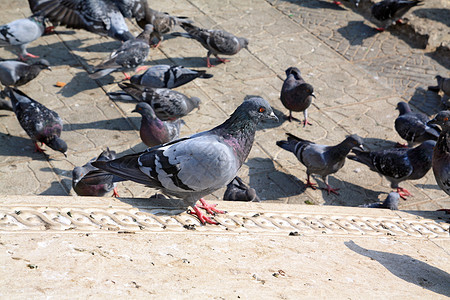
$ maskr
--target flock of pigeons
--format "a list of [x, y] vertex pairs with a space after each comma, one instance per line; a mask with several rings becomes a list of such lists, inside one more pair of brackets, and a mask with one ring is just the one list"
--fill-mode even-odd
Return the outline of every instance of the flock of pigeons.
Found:
[[[111, 191], [117, 197], [116, 182], [131, 180], [159, 190], [166, 195], [182, 199], [186, 206], [191, 207], [202, 223], [218, 224], [201, 212], [201, 208], [212, 214], [221, 212], [201, 198], [228, 184], [224, 199], [247, 201], [260, 201], [254, 189], [250, 188], [236, 175], [251, 150], [258, 123], [263, 120], [278, 120], [268, 102], [259, 96], [247, 96], [243, 102], [225, 122], [210, 130], [179, 139], [181, 118], [199, 106], [200, 99], [172, 90], [197, 78], [211, 78], [212, 74], [179, 66], [159, 65], [148, 68], [143, 67], [151, 47], [158, 47], [163, 40], [163, 35], [170, 32], [176, 24], [187, 32], [171, 34], [197, 40], [207, 51], [207, 67], [211, 67], [210, 56], [214, 55], [220, 62], [227, 62], [218, 55], [233, 55], [248, 46], [248, 40], [221, 30], [210, 30], [197, 27], [187, 17], [176, 17], [150, 9], [146, 0], [28, 0], [34, 14], [29, 18], [17, 20], [0, 27], [0, 45], [16, 48], [21, 61], [0, 61], [0, 81], [4, 87], [2, 98], [0, 108], [14, 111], [20, 124], [35, 143], [36, 151], [43, 152], [38, 142], [66, 155], [68, 146], [61, 138], [63, 123], [58, 114], [21, 92], [17, 87], [26, 84], [37, 76], [41, 70], [50, 69], [48, 61], [42, 59], [32, 64], [23, 63], [27, 57], [39, 58], [26, 50], [26, 45], [59, 25], [83, 29], [120, 40], [122, 44], [88, 76], [97, 79], [120, 70], [130, 82], [118, 83], [123, 92], [109, 93], [111, 99], [124, 99], [138, 101], [134, 112], [141, 114], [140, 138], [149, 148], [142, 152], [117, 158], [115, 152], [108, 149], [86, 164], [73, 170], [73, 188], [79, 196], [102, 196]], [[322, 177], [328, 193], [338, 194], [338, 188], [331, 188], [326, 177], [340, 170], [348, 158], [366, 165], [387, 178], [396, 192], [390, 194], [383, 204], [378, 203], [370, 206], [396, 209], [400, 197], [405, 198], [411, 194], [398, 184], [403, 181], [422, 178], [432, 166], [438, 185], [450, 196], [450, 111], [440, 112], [431, 122], [424, 114], [412, 112], [407, 103], [401, 101], [397, 107], [401, 113], [395, 122], [395, 127], [400, 136], [408, 142], [408, 146], [371, 152], [364, 151], [362, 138], [352, 134], [336, 146], [320, 145], [289, 134], [287, 140], [277, 142], [278, 146], [293, 153], [307, 169], [307, 186], [315, 189], [316, 185], [309, 180], [314, 173]], [[305, 82], [298, 68], [291, 67], [286, 70], [286, 79], [282, 87], [280, 99], [289, 112], [288, 121], [296, 120], [291, 112], [304, 112], [303, 126], [309, 125], [307, 111], [315, 96], [312, 85]], [[393, 7], [397, 12], [389, 12], [389, 19], [398, 18], [421, 1], [385, 0], [375, 5], [372, 11], [379, 12]], [[437, 76], [438, 85], [428, 89], [450, 95], [450, 79]], [[129, 31], [124, 18], [133, 18], [143, 30], [136, 38]], [[146, 69], [144, 73], [130, 77], [126, 71]], [[50, 21], [54, 26], [45, 26]], [[201, 205], [195, 205], [199, 198]]]

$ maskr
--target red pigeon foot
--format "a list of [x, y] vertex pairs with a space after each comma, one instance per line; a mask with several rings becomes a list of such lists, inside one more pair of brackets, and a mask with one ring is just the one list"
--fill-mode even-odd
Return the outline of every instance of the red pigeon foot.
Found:
[[207, 213], [214, 215], [217, 213], [222, 214], [226, 213], [225, 212], [217, 209], [215, 207], [218, 205], [216, 204], [208, 204], [204, 199], [200, 199], [201, 205], [197, 205], [198, 208], [206, 209]]
[[218, 225], [219, 223], [214, 221], [210, 218], [206, 216], [201, 212], [197, 206], [196, 204], [193, 208], [194, 211], [188, 210], [188, 213], [194, 215], [196, 215], [201, 223], [203, 224], [207, 223], [215, 225]]
[[397, 189], [397, 193], [399, 193], [400, 197], [405, 200], [408, 199], [405, 197], [412, 196], [412, 195], [408, 190], [404, 188], [398, 187]]
[[325, 189], [328, 193], [329, 196], [331, 194], [329, 193], [333, 193], [337, 195], [338, 195], [340, 194], [336, 191], [340, 190], [340, 188], [336, 188], [334, 189], [329, 185], [327, 185], [327, 188], [323, 188], [324, 191]]
[[334, 4], [338, 5], [342, 5], [343, 4], [339, 1], [333, 1]]
[[117, 190], [117, 188], [116, 186], [113, 190], [113, 195], [111, 196], [116, 197], [120, 197]]
[[36, 141], [34, 145], [35, 145], [35, 151], [33, 152], [45, 153], [45, 150], [41, 149], [38, 145]]
[[318, 189], [317, 188], [317, 184], [313, 183], [309, 180], [309, 179], [308, 177], [306, 184], [306, 188], [309, 187], [310, 187], [314, 190]]
[[375, 29], [378, 31], [381, 32], [385, 31], [385, 28], [380, 27]]

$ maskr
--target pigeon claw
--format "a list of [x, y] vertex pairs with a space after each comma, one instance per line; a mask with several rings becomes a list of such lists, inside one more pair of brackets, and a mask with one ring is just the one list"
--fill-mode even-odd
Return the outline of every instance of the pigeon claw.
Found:
[[121, 72], [124, 74], [125, 80], [129, 80], [132, 78], [125, 72]]
[[117, 190], [117, 188], [116, 186], [113, 190], [113, 195], [111, 196], [116, 197], [120, 197]]
[[305, 127], [307, 125], [312, 125], [312, 123], [311, 123], [306, 119], [302, 121], [303, 127]]
[[327, 188], [323, 188], [324, 191], [325, 189], [328, 193], [329, 196], [331, 192], [332, 193], [338, 195], [340, 194], [336, 191], [340, 190], [340, 188], [336, 188], [334, 189], [329, 185], [327, 185]]
[[407, 198], [405, 197], [412, 196], [412, 195], [407, 189], [399, 187], [397, 187], [397, 192], [400, 196], [402, 199], [407, 200]]
[[34, 152], [43, 153], [45, 153], [45, 150], [44, 150], [38, 146], [37, 142], [34, 143], [35, 147], [35, 148]]
[[306, 187], [310, 187], [314, 190], [318, 189], [317, 188], [317, 184], [313, 183], [308, 179], [307, 178]]
[[196, 204], [193, 208], [194, 211], [189, 210], [187, 211], [189, 214], [197, 216], [199, 220], [203, 225], [206, 223], [212, 224], [214, 225], [218, 225], [219, 223], [206, 216], [201, 212], [197, 206]]
[[338, 5], [342, 5], [343, 4], [339, 1], [335, 1], [337, 0], [333, 1], [334, 4]]
[[32, 53], [26, 53], [25, 55], [28, 57], [35, 58], [39, 58], [39, 56], [31, 54]]
[[405, 24], [405, 21], [404, 20], [400, 18], [400, 20], [399, 18], [396, 22], [396, 24]]
[[379, 27], [375, 29], [380, 32], [386, 31], [385, 30], [385, 28]]
[[231, 61], [227, 59], [223, 59], [217, 56], [215, 57], [222, 63], [230, 62]]
[[409, 148], [407, 144], [402, 144], [398, 142], [397, 142], [395, 146], [397, 148]]
[[136, 73], [140, 72], [141, 71], [146, 70], [150, 67], [146, 66], [141, 66], [136, 69]]
[[209, 214], [214, 215], [217, 213], [219, 214], [223, 214], [226, 212], [216, 209], [215, 206], [216, 208], [217, 204], [208, 204], [204, 199], [200, 199], [201, 205], [195, 205], [199, 208], [205, 209]]

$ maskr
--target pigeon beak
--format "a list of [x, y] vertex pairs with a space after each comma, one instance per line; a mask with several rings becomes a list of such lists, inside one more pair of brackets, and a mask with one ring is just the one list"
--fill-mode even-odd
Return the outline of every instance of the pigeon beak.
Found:
[[135, 109], [130, 112], [137, 112], [137, 110]]
[[365, 150], [362, 144], [361, 144], [357, 147], [360, 149], [364, 151]]
[[269, 114], [269, 119], [275, 120], [275, 121], [279, 122], [279, 120], [277, 116], [275, 115], [273, 111]]
[[49, 66], [45, 69], [52, 71], [51, 67]]
[[67, 152], [65, 152], [63, 153], [66, 158], [67, 158]]
[[316, 97], [314, 93], [310, 93], [312, 94], [310, 95], [316, 99]]

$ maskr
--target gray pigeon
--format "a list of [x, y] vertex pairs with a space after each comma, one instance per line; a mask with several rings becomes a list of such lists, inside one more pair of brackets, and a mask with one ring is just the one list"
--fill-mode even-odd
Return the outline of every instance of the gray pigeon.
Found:
[[[150, 148], [143, 152], [125, 156], [109, 162], [94, 162], [93, 165], [127, 180], [131, 180], [160, 190], [166, 195], [183, 199], [186, 206], [191, 206], [202, 223], [206, 222], [216, 224], [213, 220], [204, 216], [195, 204], [197, 200], [215, 191], [228, 184], [235, 176], [250, 152], [254, 139], [256, 129], [259, 122], [266, 119], [278, 120], [267, 101], [259, 97], [253, 97], [244, 101], [224, 123], [208, 131], [199, 133], [158, 146]], [[201, 200], [204, 209], [211, 213], [214, 207]]]
[[[168, 89], [159, 89], [147, 88], [137, 85], [125, 83], [121, 84], [119, 82], [119, 87], [121, 88], [134, 99], [141, 102], [142, 101], [148, 103], [153, 109], [160, 120], [164, 121], [177, 119], [185, 116], [195, 108], [198, 108], [201, 101], [196, 97], [188, 97], [181, 93]], [[112, 96], [112, 99], [117, 99], [117, 93], [109, 93], [110, 97]], [[124, 99], [121, 95], [119, 98]]]
[[391, 187], [397, 190], [397, 191], [404, 200], [407, 196], [411, 196], [410, 192], [404, 188], [399, 187], [399, 183], [406, 180], [410, 180], [419, 179], [425, 176], [432, 166], [432, 157], [433, 149], [436, 144], [435, 141], [429, 140], [414, 148], [395, 148], [378, 151], [364, 151], [353, 149], [352, 151], [354, 155], [349, 155], [348, 158], [366, 165], [373, 171], [385, 176], [391, 183]]
[[422, 0], [412, 0], [414, 1], [406, 0], [384, 0], [374, 4], [371, 9], [371, 13], [373, 20], [379, 27], [375, 29], [379, 31], [383, 31], [387, 28], [394, 23], [402, 23], [403, 21], [401, 20], [402, 16], [408, 12], [408, 10], [417, 5], [421, 4]]
[[154, 46], [155, 48], [159, 46], [163, 39], [163, 34], [169, 33], [175, 25], [182, 23], [189, 23], [193, 22], [186, 19], [188, 18], [179, 16], [177, 17], [171, 16], [167, 13], [158, 11], [148, 8], [146, 12], [146, 18], [137, 23], [142, 27], [144, 23], [151, 23], [154, 27], [151, 38], [155, 37], [158, 39], [158, 43]]
[[124, 72], [135, 69], [144, 63], [148, 56], [150, 49], [149, 43], [150, 41], [150, 35], [153, 30], [153, 26], [151, 24], [147, 24], [143, 32], [134, 39], [128, 40], [121, 45], [121, 47], [111, 53], [109, 59], [108, 59], [95, 67], [94, 73], [90, 74], [89, 77], [93, 79], [98, 79], [105, 76], [114, 71], [122, 71], [124, 74], [126, 79], [130, 79], [129, 75]]
[[397, 132], [402, 138], [408, 142], [408, 146], [411, 147], [416, 143], [421, 143], [427, 140], [437, 140], [440, 134], [440, 130], [437, 126], [433, 125], [426, 125], [429, 120], [425, 114], [419, 113], [413, 113], [408, 103], [402, 101], [398, 103], [396, 109], [400, 110], [399, 111], [399, 115], [395, 121], [395, 128]]
[[159, 145], [164, 144], [178, 138], [180, 130], [181, 122], [180, 118], [174, 121], [161, 121], [156, 115], [153, 109], [148, 103], [144, 102], [140, 102], [132, 112], [136, 112], [142, 115], [140, 130], [140, 136], [143, 143], [149, 147], [151, 147]]
[[0, 99], [0, 110], [4, 110], [13, 111], [13, 109], [11, 101], [1, 98]]
[[283, 104], [289, 111], [289, 121], [291, 122], [293, 118], [292, 115], [292, 111], [300, 112], [303, 111], [304, 117], [303, 125], [306, 126], [306, 124], [312, 125], [307, 121], [307, 108], [311, 105], [314, 95], [312, 86], [304, 81], [304, 80], [301, 76], [299, 68], [294, 67], [290, 67], [285, 71], [287, 77], [284, 82], [282, 88], [280, 98]]
[[236, 176], [228, 185], [223, 197], [224, 200], [233, 201], [243, 201], [258, 202], [262, 202], [256, 193], [255, 189], [249, 187], [244, 183], [240, 177]]
[[44, 18], [41, 16], [32, 16], [25, 19], [20, 19], [16, 20], [4, 25], [0, 26], [0, 47], [12, 47], [17, 49], [19, 58], [23, 61], [26, 60], [26, 57], [38, 58], [38, 56], [28, 53], [26, 49], [29, 43], [37, 39], [42, 36], [46, 28], [44, 22]]
[[441, 101], [445, 106], [449, 106], [450, 92], [450, 78], [446, 78], [439, 75], [435, 77], [437, 81], [437, 86], [429, 86], [428, 89], [437, 93], [441, 90], [442, 90], [444, 94], [441, 100]]
[[450, 196], [450, 111], [442, 111], [437, 114], [435, 118], [428, 122], [431, 124], [436, 124], [441, 126], [442, 130], [433, 153], [432, 163], [433, 171], [436, 181], [441, 189]]
[[194, 39], [201, 43], [208, 51], [207, 56], [207, 67], [211, 67], [214, 66], [210, 64], [210, 54], [214, 55], [219, 61], [224, 63], [229, 61], [221, 58], [217, 55], [221, 54], [228, 55], [232, 55], [236, 54], [243, 48], [247, 48], [249, 41], [245, 38], [237, 37], [225, 31], [221, 30], [213, 30], [203, 29], [195, 26], [189, 23], [181, 23], [180, 25], [188, 34], [175, 33], [172, 35], [178, 36], [182, 36]]
[[170, 89], [178, 87], [187, 83], [197, 78], [210, 78], [214, 75], [208, 74], [202, 70], [193, 70], [181, 66], [157, 65], [149, 68], [143, 73], [139, 75], [135, 75], [131, 77], [130, 82], [134, 84], [141, 85], [152, 88], [168, 88]]
[[38, 146], [37, 142], [45, 144], [54, 150], [63, 153], [66, 157], [67, 145], [60, 137], [63, 126], [62, 120], [57, 113], [49, 109], [40, 103], [32, 99], [19, 90], [11, 87], [6, 87], [5, 90], [6, 95], [11, 99], [14, 111], [20, 124], [33, 141], [37, 152], [45, 152]]
[[[105, 36], [106, 35], [121, 41], [126, 41], [134, 37], [129, 31], [124, 18], [135, 18], [138, 23], [146, 18], [146, 8], [148, 8], [147, 0], [120, 0], [116, 1], [108, 0], [28, 0], [30, 8], [35, 14], [41, 15], [48, 19], [55, 25], [64, 25], [69, 28], [82, 29]], [[145, 22], [140, 28], [144, 28]]]
[[20, 86], [25, 84], [37, 77], [41, 71], [45, 69], [50, 70], [49, 63], [46, 59], [42, 59], [30, 65], [25, 63], [17, 61], [4, 61], [0, 62], [0, 81], [3, 86]]
[[82, 196], [97, 196], [101, 197], [113, 190], [113, 197], [119, 197], [116, 186], [116, 182], [121, 180], [109, 173], [94, 167], [91, 163], [95, 161], [109, 161], [116, 158], [116, 151], [110, 151], [108, 147], [107, 150], [103, 151], [98, 157], [91, 160], [82, 167], [75, 167], [72, 173], [72, 186], [77, 195]]
[[399, 193], [395, 192], [390, 192], [387, 197], [382, 203], [380, 202], [362, 205], [358, 206], [360, 207], [375, 208], [382, 208], [394, 210], [398, 210], [398, 205], [400, 196]]
[[277, 141], [276, 144], [280, 147], [294, 154], [301, 163], [306, 166], [307, 178], [306, 186], [316, 189], [316, 184], [313, 184], [310, 180], [311, 174], [317, 174], [321, 176], [327, 187], [326, 188], [328, 194], [333, 193], [337, 195], [339, 188], [333, 189], [328, 183], [328, 175], [335, 173], [343, 167], [345, 162], [345, 158], [352, 148], [359, 147], [362, 149], [363, 140], [357, 135], [349, 135], [344, 141], [337, 145], [331, 146], [316, 144], [310, 141], [299, 138], [287, 132], [288, 137], [287, 141]]

